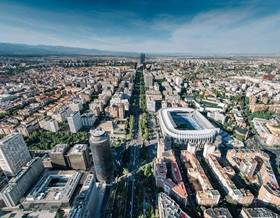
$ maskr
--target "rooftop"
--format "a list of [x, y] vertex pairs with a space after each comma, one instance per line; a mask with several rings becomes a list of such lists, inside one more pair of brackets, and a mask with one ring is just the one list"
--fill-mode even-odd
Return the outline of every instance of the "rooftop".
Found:
[[12, 133], [8, 135], [1, 139], [0, 140], [0, 145], [10, 140], [15, 136], [21, 135], [19, 133], [15, 132], [13, 133]]
[[87, 148], [87, 144], [75, 144], [71, 149], [68, 154], [80, 153], [86, 150]]
[[79, 171], [47, 171], [42, 175], [40, 179], [29, 193], [25, 201], [26, 202], [42, 203], [55, 202], [61, 203], [70, 201], [71, 197], [75, 190], [82, 175]]
[[47, 210], [33, 211], [24, 211], [20, 210], [22, 211], [16, 211], [8, 213], [4, 215], [1, 215], [2, 218], [20, 218], [24, 217], [31, 218], [55, 218], [57, 214], [56, 212], [52, 212]]
[[159, 193], [158, 202], [159, 200], [159, 206], [160, 204], [159, 210], [162, 210], [164, 215], [164, 217], [181, 218], [188, 218], [189, 216], [182, 210], [178, 204], [167, 195], [164, 193]]
[[58, 144], [50, 151], [53, 153], [62, 153], [67, 152], [65, 151], [69, 148], [69, 144]]
[[205, 210], [204, 213], [205, 215], [206, 213], [209, 217], [216, 218], [232, 218], [232, 216], [227, 208], [209, 208]]
[[273, 218], [279, 218], [279, 215], [275, 213], [268, 209], [264, 208], [243, 208], [242, 211], [250, 217], [255, 218], [259, 218], [257, 217], [262, 218], [266, 217]]

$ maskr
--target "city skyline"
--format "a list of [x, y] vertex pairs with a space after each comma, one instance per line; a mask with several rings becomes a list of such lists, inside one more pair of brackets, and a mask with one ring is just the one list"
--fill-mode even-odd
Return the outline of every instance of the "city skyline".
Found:
[[142, 53], [137, 56], [45, 55], [0, 55], [0, 198], [3, 203], [0, 208], [0, 216], [5, 218], [29, 216], [44, 217], [86, 218], [97, 217], [129, 218], [138, 217], [160, 218], [175, 217], [193, 217], [210, 218], [218, 216], [247, 218], [256, 216], [279, 217], [280, 199], [280, 157], [280, 70], [279, 57], [170, 57], [146, 55]]
[[280, 7], [276, 0], [271, 0], [263, 2], [258, 0], [220, 1], [200, 1], [192, 2], [167, 0], [162, 2], [154, 1], [83, 1], [79, 3], [72, 1], [18, 1], [1, 1], [0, 6], [0, 26], [2, 30], [0, 42], [32, 44], [57, 45], [115, 51], [156, 53], [182, 53], [205, 54], [228, 54], [232, 53], [261, 54], [279, 54], [280, 47], [278, 42], [280, 35], [279, 25], [280, 17]]

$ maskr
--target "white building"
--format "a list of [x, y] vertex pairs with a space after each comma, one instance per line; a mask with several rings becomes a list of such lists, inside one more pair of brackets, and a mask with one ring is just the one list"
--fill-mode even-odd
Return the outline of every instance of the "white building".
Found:
[[222, 113], [218, 111], [212, 111], [214, 112], [209, 112], [207, 113], [207, 117], [216, 121], [222, 124], [224, 124], [226, 120], [226, 116]]
[[203, 157], [206, 158], [207, 158], [209, 154], [213, 154], [214, 153], [216, 148], [215, 144], [211, 143], [206, 143], [203, 150]]
[[44, 169], [42, 162], [40, 158], [36, 157], [27, 163], [26, 164], [22, 169], [20, 173], [18, 173], [15, 177], [10, 180], [8, 184], [1, 192], [1, 196], [7, 207], [12, 207], [16, 206], [27, 191], [37, 180]]
[[153, 87], [153, 82], [154, 78], [152, 74], [150, 73], [145, 73], [144, 75], [144, 79], [145, 87], [148, 88]]
[[156, 101], [150, 98], [147, 98], [146, 104], [147, 106], [147, 111], [150, 112], [156, 112]]
[[70, 109], [75, 112], [77, 111], [81, 111], [83, 108], [83, 103], [80, 101], [74, 101], [76, 102], [72, 102], [69, 106]]
[[[52, 118], [59, 122], [64, 122], [69, 115], [70, 115], [72, 111], [70, 110], [71, 109], [65, 106], [64, 106], [60, 108], [52, 114], [51, 113]], [[48, 116], [48, 113], [47, 114]]]
[[9, 135], [0, 140], [0, 166], [1, 168], [7, 176], [15, 176], [27, 162], [31, 160], [31, 157], [27, 147], [22, 136], [18, 133], [13, 133]]
[[39, 120], [39, 124], [40, 128], [53, 132], [58, 132], [59, 128], [58, 123], [56, 120], [52, 119], [44, 119], [40, 121]]
[[72, 113], [69, 117], [67, 117], [68, 124], [70, 129], [70, 132], [75, 133], [77, 133], [82, 127], [82, 121], [81, 117], [80, 112], [76, 112]]
[[182, 80], [182, 78], [180, 77], [176, 77], [175, 80], [175, 82], [177, 86], [181, 86]]

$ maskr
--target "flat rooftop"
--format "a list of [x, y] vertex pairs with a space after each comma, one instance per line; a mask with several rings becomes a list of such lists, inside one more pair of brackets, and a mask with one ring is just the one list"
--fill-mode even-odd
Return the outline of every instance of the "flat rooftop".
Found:
[[56, 145], [52, 148], [51, 153], [64, 153], [69, 147], [69, 145], [67, 144], [58, 144]]
[[206, 213], [209, 217], [216, 218], [222, 218], [220, 217], [227, 218], [232, 218], [232, 216], [227, 208], [209, 208], [205, 210], [204, 213], [205, 215]]
[[262, 217], [277, 218], [279, 217], [279, 215], [275, 213], [268, 209], [264, 208], [244, 208], [243, 211], [249, 216], [253, 217], [257, 217], [262, 218]]
[[1, 215], [2, 218], [21, 218], [25, 217], [30, 218], [55, 218], [57, 214], [56, 212], [52, 212], [47, 210], [42, 210], [38, 211], [16, 211], [8, 213], [4, 215]]
[[87, 144], [75, 144], [68, 153], [69, 154], [74, 154], [81, 153], [87, 150]]
[[68, 171], [45, 171], [39, 180], [30, 192], [26, 198], [25, 202], [30, 203], [48, 203], [59, 202], [57, 203], [69, 202], [83, 174], [77, 171], [70, 170]]

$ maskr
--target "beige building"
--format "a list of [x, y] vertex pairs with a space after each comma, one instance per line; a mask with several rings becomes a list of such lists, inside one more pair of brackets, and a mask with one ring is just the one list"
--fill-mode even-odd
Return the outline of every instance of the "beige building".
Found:
[[187, 170], [187, 175], [190, 182], [192, 186], [195, 191], [196, 197], [196, 201], [199, 205], [210, 206], [216, 205], [219, 203], [220, 195], [218, 191], [213, 188], [209, 180], [199, 162], [195, 155], [187, 151], [181, 153], [181, 158], [184, 163]]

